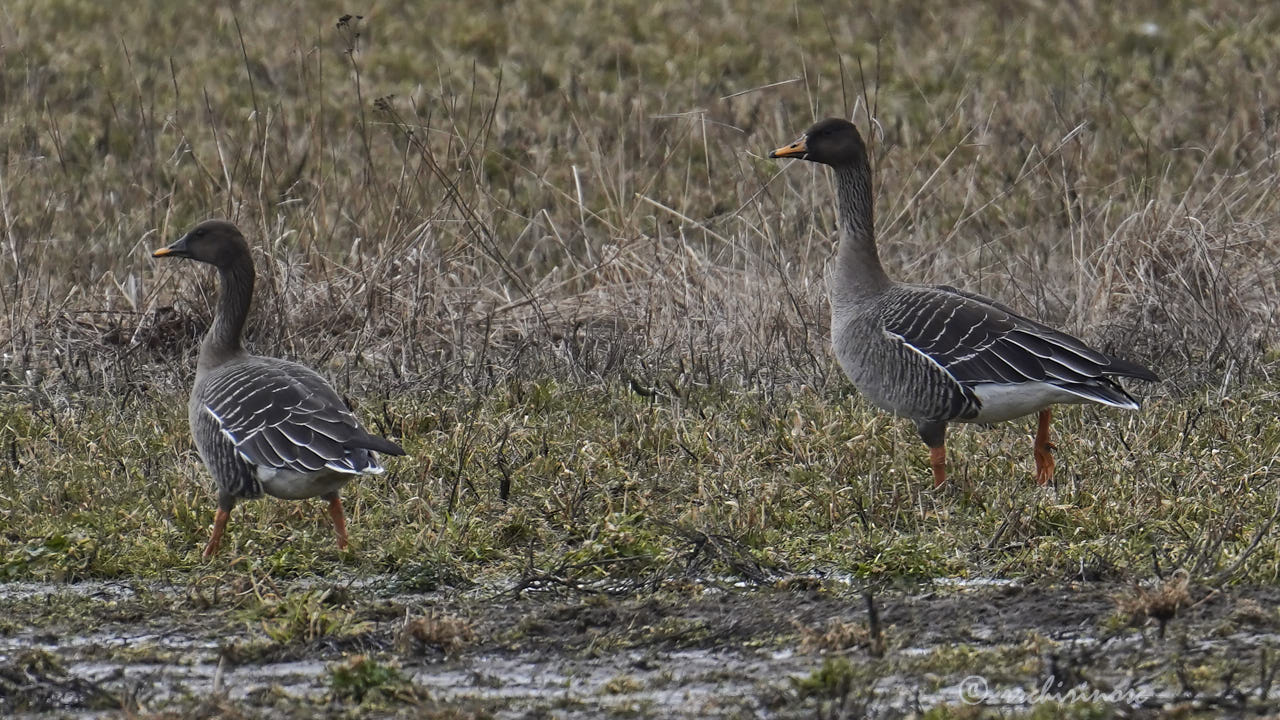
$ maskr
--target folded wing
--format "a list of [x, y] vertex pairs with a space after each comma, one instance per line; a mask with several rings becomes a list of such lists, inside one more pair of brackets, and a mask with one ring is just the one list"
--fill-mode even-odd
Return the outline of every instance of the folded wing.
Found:
[[995, 301], [945, 286], [902, 286], [892, 289], [881, 306], [885, 331], [897, 336], [906, 345], [931, 359], [962, 387], [971, 388], [985, 384], [1014, 385], [1046, 383], [1082, 399], [1134, 410], [1139, 405], [1112, 377], [1131, 377], [1153, 381], [1158, 378], [1143, 367], [1097, 352], [1071, 336], [1021, 316]]
[[290, 362], [256, 358], [254, 362], [237, 363], [218, 375], [210, 377], [202, 394], [203, 408], [240, 455], [251, 465], [307, 473], [325, 469], [342, 473], [380, 473], [383, 469], [370, 450], [403, 456], [403, 450], [394, 443], [367, 433], [352, 412], [323, 379], [307, 368]]

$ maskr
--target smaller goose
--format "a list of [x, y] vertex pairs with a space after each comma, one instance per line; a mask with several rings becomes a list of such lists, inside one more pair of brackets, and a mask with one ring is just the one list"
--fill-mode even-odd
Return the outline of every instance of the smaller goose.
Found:
[[841, 366], [858, 390], [878, 407], [913, 421], [928, 448], [936, 488], [946, 480], [945, 434], [948, 422], [994, 423], [1038, 412], [1038, 429], [1034, 443], [1037, 481], [1043, 486], [1054, 474], [1053, 444], [1049, 439], [1052, 404], [1091, 403], [1133, 410], [1140, 406], [1114, 378], [1126, 377], [1155, 382], [1159, 378], [1145, 367], [1092, 350], [1078, 339], [1020, 315], [996, 301], [951, 287], [902, 284], [889, 279], [880, 263], [875, 242], [871, 171], [866, 146], [855, 125], [836, 117], [815, 123], [796, 142], [770, 152], [770, 158], [794, 158], [830, 165], [836, 176], [840, 244], [828, 277], [833, 349]]
[[203, 221], [173, 244], [155, 251], [152, 256], [188, 258], [213, 265], [219, 271], [221, 287], [216, 316], [200, 347], [195, 381], [189, 403], [189, 422], [199, 454], [218, 486], [218, 505], [213, 531], [202, 555], [207, 558], [216, 553], [236, 500], [256, 498], [265, 493], [282, 499], [302, 499], [320, 496], [328, 500], [340, 550], [347, 547], [346, 522], [338, 492], [354, 475], [383, 473], [373, 451], [400, 456], [406, 454], [399, 445], [366, 432], [352, 412], [325, 380], [308, 368], [286, 360], [250, 355], [241, 346], [241, 336], [251, 302], [255, 273], [247, 242], [235, 225], [223, 220]]

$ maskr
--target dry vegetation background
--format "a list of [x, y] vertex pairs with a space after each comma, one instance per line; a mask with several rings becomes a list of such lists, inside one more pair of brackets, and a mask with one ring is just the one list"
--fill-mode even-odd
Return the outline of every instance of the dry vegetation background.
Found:
[[[404, 439], [414, 457], [352, 490], [357, 524], [365, 506], [369, 563], [385, 569], [429, 544], [437, 561], [515, 568], [526, 552], [637, 559], [668, 571], [700, 532], [744, 543], [755, 560], [931, 574], [1026, 567], [1025, 546], [1056, 570], [1101, 553], [1109, 564], [1141, 563], [1164, 542], [1205, 572], [1224, 570], [1270, 526], [1276, 429], [1270, 384], [1277, 282], [1277, 122], [1280, 116], [1280, 10], [1267, 3], [995, 3], [968, 8], [891, 2], [856, 5], [583, 2], [298, 4], [115, 7], [70, 1], [8, 2], [0, 12], [0, 347], [3, 351], [5, 482], [0, 488], [11, 575], [46, 574], [31, 557], [74, 555], [75, 571], [110, 575], [172, 565], [207, 529], [208, 494], [181, 413], [216, 287], [209, 271], [148, 256], [209, 215], [234, 219], [252, 240], [260, 273], [249, 345], [320, 367], [379, 430]], [[827, 115], [854, 116], [873, 139], [881, 245], [894, 274], [909, 280], [947, 282], [985, 293], [1156, 369], [1167, 382], [1138, 392], [1153, 402], [1140, 414], [1072, 411], [1062, 425], [1071, 497], [1059, 506], [1025, 488], [1022, 429], [956, 435], [959, 487], [982, 492], [962, 503], [923, 490], [919, 448], [908, 427], [853, 400], [828, 351], [824, 271], [835, 227], [826, 169], [766, 159], [767, 152]], [[287, 504], [252, 503], [243, 512], [258, 533], [288, 532]], [[970, 548], [1013, 543], [994, 564]], [[1074, 527], [1070, 553], [1050, 551]], [[1276, 544], [1262, 543], [1280, 573]]]
[[208, 274], [147, 256], [205, 216], [224, 216], [242, 225], [255, 246], [262, 279], [250, 336], [253, 346], [331, 367], [354, 363], [356, 378], [446, 386], [497, 371], [610, 378], [652, 367], [704, 367], [708, 379], [830, 379], [822, 272], [835, 225], [828, 178], [821, 168], [774, 162], [762, 157], [823, 115], [874, 116], [879, 228], [888, 263], [901, 278], [952, 283], [981, 291], [1157, 368], [1178, 389], [1255, 367], [1272, 338], [1277, 272], [1277, 10], [1268, 3], [994, 3], [963, 9], [920, 3], [833, 4], [524, 2], [456, 6], [448, 3], [209, 5], [191, 11], [157, 1], [130, 8], [61, 1], [7, 3], [0, 18], [0, 242], [0, 338], [11, 380], [35, 369], [90, 384], [138, 377], [126, 368], [167, 365], [143, 374], [178, 385], [185, 381], [194, 339], [208, 322], [214, 282]]

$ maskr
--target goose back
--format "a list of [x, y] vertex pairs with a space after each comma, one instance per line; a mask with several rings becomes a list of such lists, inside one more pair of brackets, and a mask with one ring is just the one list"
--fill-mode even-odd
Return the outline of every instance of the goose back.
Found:
[[309, 497], [331, 493], [356, 474], [383, 472], [372, 451], [401, 455], [404, 451], [394, 443], [367, 433], [352, 412], [320, 376], [300, 364], [278, 359], [244, 356], [208, 370], [195, 384], [189, 404], [189, 417], [199, 451], [221, 488], [237, 497], [256, 498], [265, 492], [282, 498]]
[[1112, 377], [1156, 378], [1149, 370], [1091, 349], [1076, 338], [1029, 319], [988, 298], [949, 287], [896, 284], [864, 306], [833, 307], [833, 337], [841, 364], [859, 389], [881, 407], [917, 420], [991, 422], [1013, 418], [1055, 403], [1095, 402], [1135, 410], [1138, 404]]

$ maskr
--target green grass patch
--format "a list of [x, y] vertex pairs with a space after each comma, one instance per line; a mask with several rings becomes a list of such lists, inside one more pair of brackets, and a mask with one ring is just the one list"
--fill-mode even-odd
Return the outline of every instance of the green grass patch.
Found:
[[[1280, 571], [1276, 542], [1262, 532], [1277, 503], [1274, 473], [1262, 459], [1278, 454], [1280, 433], [1265, 429], [1280, 405], [1264, 387], [1242, 394], [1236, 403], [1196, 409], [1197, 433], [1186, 433], [1188, 409], [1159, 400], [1137, 415], [1071, 408], [1057, 425], [1060, 471], [1054, 488], [1039, 488], [1032, 479], [1027, 429], [1013, 422], [991, 430], [958, 428], [952, 441], [953, 480], [941, 490], [932, 489], [922, 448], [909, 425], [869, 410], [856, 398], [828, 400], [812, 392], [731, 390], [655, 400], [638, 397], [625, 386], [550, 384], [530, 407], [524, 384], [512, 381], [482, 395], [461, 396], [471, 413], [403, 439], [411, 457], [390, 460], [386, 476], [356, 479], [344, 492], [354, 541], [351, 551], [338, 553], [321, 504], [266, 499], [241, 503], [233, 512], [226, 551], [208, 563], [199, 558], [214, 505], [210, 485], [170, 400], [140, 396], [125, 403], [86, 396], [54, 422], [76, 427], [50, 432], [33, 409], [9, 408], [5, 443], [19, 448], [19, 468], [0, 477], [0, 521], [9, 529], [0, 543], [0, 567], [9, 579], [160, 578], [234, 569], [276, 578], [388, 573], [407, 589], [458, 586], [488, 578], [533, 578], [581, 587], [653, 582], [687, 573], [745, 578], [834, 571], [877, 581], [982, 576], [1063, 579], [1147, 577], [1153, 554], [1164, 569], [1184, 568], [1201, 580], [1231, 570], [1230, 578], [1266, 583]], [[401, 397], [386, 411], [400, 427], [433, 422], [441, 399]], [[64, 442], [68, 431], [103, 438], [97, 445]], [[1242, 440], [1236, 428], [1263, 428]], [[777, 418], [799, 418], [776, 431]]]

